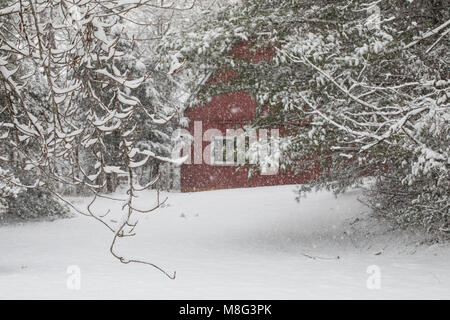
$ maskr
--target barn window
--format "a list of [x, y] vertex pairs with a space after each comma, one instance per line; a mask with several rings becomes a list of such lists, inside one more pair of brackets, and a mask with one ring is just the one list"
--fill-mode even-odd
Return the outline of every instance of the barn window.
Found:
[[212, 138], [211, 149], [211, 165], [236, 165], [238, 162], [238, 150], [237, 137], [228, 137], [218, 136]]

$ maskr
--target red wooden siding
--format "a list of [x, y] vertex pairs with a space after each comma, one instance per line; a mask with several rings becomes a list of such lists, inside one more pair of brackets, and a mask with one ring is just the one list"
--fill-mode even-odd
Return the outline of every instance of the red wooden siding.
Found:
[[[216, 166], [205, 163], [203, 160], [201, 164], [194, 164], [194, 153], [192, 149], [192, 164], [183, 164], [181, 167], [181, 192], [188, 192], [217, 189], [251, 187], [290, 184], [301, 184], [311, 179], [312, 175], [318, 172], [306, 172], [295, 175], [291, 172], [282, 173], [281, 171], [276, 175], [255, 175], [249, 179], [249, 169], [248, 164], [242, 167], [234, 166]], [[256, 115], [256, 102], [252, 100], [250, 96], [244, 92], [235, 92], [219, 95], [214, 97], [204, 106], [199, 106], [185, 110], [185, 116], [190, 119], [189, 131], [194, 137], [194, 125], [195, 121], [202, 121], [202, 134], [209, 129], [220, 129], [225, 137], [227, 129], [234, 129], [252, 121]], [[244, 44], [234, 48], [231, 53], [240, 57], [252, 59], [252, 61], [257, 62], [264, 60], [269, 60], [273, 53], [271, 50], [258, 50], [253, 54], [249, 54], [247, 46]], [[218, 72], [208, 81], [206, 85], [212, 81], [225, 81], [233, 72], [219, 72]], [[212, 142], [203, 140], [202, 144], [203, 150]]]

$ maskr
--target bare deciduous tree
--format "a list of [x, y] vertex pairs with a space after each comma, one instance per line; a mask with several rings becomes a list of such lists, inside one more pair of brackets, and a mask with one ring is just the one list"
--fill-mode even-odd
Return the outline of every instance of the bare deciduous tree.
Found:
[[[87, 188], [95, 196], [85, 213], [102, 223], [115, 234], [109, 251], [123, 263], [137, 262], [153, 266], [171, 278], [176, 277], [149, 262], [127, 258], [115, 250], [117, 238], [132, 236], [137, 222], [133, 217], [134, 212], [149, 213], [158, 208], [164, 201], [158, 201], [154, 207], [144, 210], [135, 208], [134, 202], [137, 192], [149, 188], [158, 181], [159, 175], [143, 186], [136, 185], [135, 171], [152, 159], [172, 161], [149, 150], [142, 150], [137, 146], [138, 136], [135, 129], [138, 116], [144, 115], [150, 122], [162, 125], [169, 122], [177, 113], [177, 105], [170, 105], [173, 111], [170, 115], [158, 113], [158, 106], [144, 104], [132, 93], [141, 86], [151, 80], [155, 67], [138, 76], [116, 65], [138, 42], [159, 39], [170, 26], [170, 18], [163, 21], [152, 21], [157, 12], [167, 12], [166, 16], [191, 9], [195, 2], [177, 4], [151, 0], [12, 0], [0, 5], [0, 78], [1, 112], [0, 123], [1, 151], [8, 150], [0, 155], [1, 162], [14, 162], [24, 170], [38, 173], [35, 183], [25, 186], [12, 176], [2, 171], [2, 179], [15, 188], [28, 188], [56, 183]], [[123, 218], [114, 224], [104, 216], [94, 212], [91, 205], [100, 197], [123, 201]], [[102, 192], [106, 183], [104, 177], [110, 174], [128, 175], [127, 199], [115, 199]], [[108, 164], [110, 142], [105, 142], [112, 134], [117, 138], [113, 141], [119, 163], [113, 166]], [[79, 155], [88, 152], [94, 155], [95, 163], [88, 168]], [[137, 37], [135, 33], [147, 30], [145, 36]], [[56, 191], [52, 190], [55, 195], [65, 201]], [[167, 103], [162, 98], [155, 103]], [[156, 25], [159, 32], [147, 31], [154, 30]]]

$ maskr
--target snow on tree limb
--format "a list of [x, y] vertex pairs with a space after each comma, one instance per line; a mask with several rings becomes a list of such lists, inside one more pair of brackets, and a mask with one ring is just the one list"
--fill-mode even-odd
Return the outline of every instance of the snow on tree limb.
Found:
[[[11, 149], [11, 155], [2, 156], [0, 160], [13, 161], [23, 167], [24, 171], [35, 171], [48, 179], [47, 185], [54, 183], [86, 188], [94, 194], [94, 200], [105, 196], [102, 191], [109, 176], [127, 174], [129, 179], [127, 204], [129, 211], [124, 215], [123, 224], [110, 225], [105, 222], [106, 216], [93, 213], [93, 206], [89, 206], [87, 214], [106, 225], [115, 234], [110, 252], [123, 263], [135, 262], [148, 264], [171, 276], [153, 264], [124, 257], [113, 248], [117, 238], [132, 235], [133, 231], [129, 229], [134, 213], [133, 202], [138, 189], [135, 179], [136, 171], [147, 162], [129, 156], [135, 145], [141, 141], [143, 133], [135, 129], [137, 122], [145, 122], [146, 118], [163, 126], [179, 112], [161, 98], [159, 103], [149, 107], [143, 107], [136, 93], [144, 87], [152, 88], [155, 96], [164, 95], [154, 86], [153, 70], [138, 74], [127, 61], [131, 54], [143, 61], [145, 56], [132, 51], [137, 45], [135, 39], [137, 28], [153, 30], [154, 22], [150, 20], [156, 10], [163, 10], [167, 12], [189, 10], [191, 5], [183, 7], [151, 0], [85, 0], [81, 1], [61, 0], [51, 1], [31, 0], [9, 1], [0, 3], [0, 85], [1, 111], [0, 125], [1, 151]], [[20, 189], [1, 184], [0, 188], [8, 194], [13, 194]], [[82, 159], [88, 155], [94, 158], [95, 165], [90, 165]], [[146, 188], [154, 186], [158, 180], [152, 181]], [[120, 27], [123, 32], [116, 33], [115, 27]], [[0, 168], [0, 174], [6, 176], [7, 172]], [[170, 160], [159, 156], [160, 161]], [[159, 207], [158, 203], [152, 210]]]

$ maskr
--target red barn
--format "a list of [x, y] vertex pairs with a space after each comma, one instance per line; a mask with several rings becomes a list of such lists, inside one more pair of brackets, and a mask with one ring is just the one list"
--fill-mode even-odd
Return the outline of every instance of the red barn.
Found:
[[[250, 187], [305, 183], [311, 178], [314, 171], [306, 172], [295, 175], [291, 172], [284, 172], [280, 171], [254, 175], [249, 179], [250, 164], [239, 165], [242, 161], [235, 150], [238, 145], [237, 138], [227, 136], [227, 129], [234, 131], [249, 123], [256, 118], [256, 103], [246, 92], [234, 92], [215, 96], [203, 106], [199, 106], [187, 109], [184, 115], [190, 120], [188, 131], [195, 138], [191, 148], [191, 155], [187, 162], [181, 165], [181, 177], [180, 186], [182, 192], [188, 192], [218, 189]], [[262, 50], [251, 56], [248, 52], [246, 45], [239, 45], [232, 50], [231, 54], [250, 59], [256, 63], [263, 60], [272, 58], [273, 52], [266, 50]], [[226, 81], [227, 73], [217, 72], [206, 83], [213, 81]], [[239, 145], [248, 147], [248, 140], [239, 140]], [[249, 161], [244, 159], [244, 163]]]

